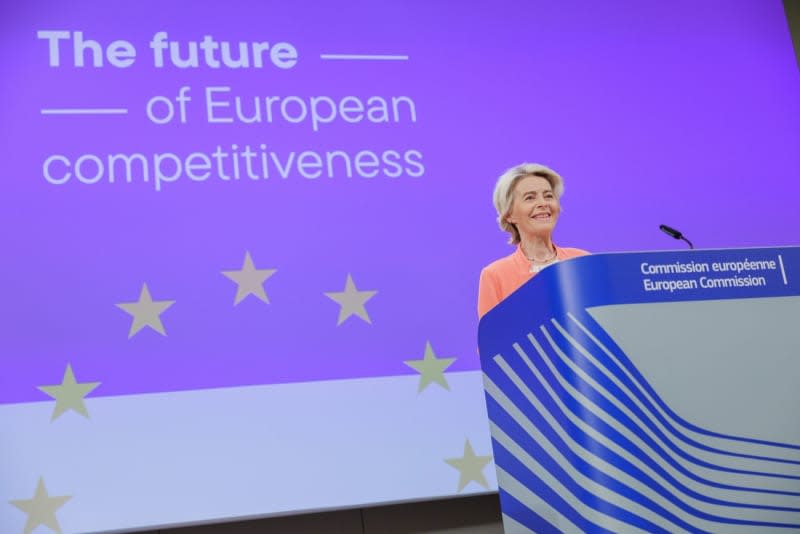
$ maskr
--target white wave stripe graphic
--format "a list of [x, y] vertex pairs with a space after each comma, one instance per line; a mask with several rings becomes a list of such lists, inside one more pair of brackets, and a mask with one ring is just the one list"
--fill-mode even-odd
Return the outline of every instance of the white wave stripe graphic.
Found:
[[[695, 440], [716, 448], [725, 449], [736, 453], [767, 456], [800, 462], [800, 449], [794, 449], [771, 445], [740, 441], [743, 436], [720, 437], [698, 432], [686, 426], [684, 422], [672, 416], [670, 412], [663, 409], [662, 404], [652, 396], [648, 388], [643, 387], [640, 381], [621, 360], [619, 356], [612, 351], [601, 341], [582, 323], [572, 314], [572, 313], [568, 313], [568, 318], [610, 359], [615, 362], [619, 370], [627, 376], [630, 381], [637, 385], [637, 389], [665, 419], [669, 420], [674, 425], [680, 428], [683, 433]], [[615, 370], [607, 369], [613, 374]]]
[[[539, 414], [545, 418], [546, 422], [568, 446], [570, 450], [597, 470], [637, 491], [679, 518], [697, 528], [714, 530], [719, 528], [719, 524], [715, 521], [697, 517], [671, 501], [638, 479], [614, 466], [602, 458], [595, 455], [595, 449], [578, 443], [562, 428], [558, 425], [530, 389], [499, 354], [494, 359], [502, 371], [513, 383]], [[485, 376], [485, 389], [513, 420], [523, 428], [525, 432], [579, 482], [583, 486], [598, 485], [594, 482], [586, 482], [585, 474], [575, 475], [577, 470], [554, 444], [550, 443], [524, 414], [489, 378]], [[682, 501], [695, 510], [715, 516], [744, 521], [762, 521], [792, 523], [793, 521], [800, 522], [800, 513], [755, 509], [744, 509], [699, 501], [687, 496]], [[630, 501], [623, 497], [620, 503], [606, 496], [614, 494], [611, 489], [602, 486], [602, 493], [596, 492], [599, 496], [659, 525], [668, 530], [674, 531], [674, 527], [661, 524], [668, 518], [661, 519], [660, 513], [644, 508], [647, 512], [642, 513], [643, 505]], [[499, 440], [493, 429], [492, 434], [495, 439]], [[652, 514], [659, 514], [656, 520]]]
[[[558, 519], [549, 521], [561, 531], [580, 533], [585, 532], [582, 528], [576, 525], [563, 515], [553, 506], [547, 503], [534, 493], [508, 471], [498, 466], [498, 481], [502, 480], [504, 490], [518, 500], [540, 515], [546, 515], [554, 516]], [[568, 492], [563, 494], [551, 485], [546, 485], [555, 491], [580, 515], [588, 521], [613, 532], [640, 533], [646, 534], [647, 531], [621, 521], [611, 516], [602, 514], [579, 500]], [[524, 463], [532, 471], [538, 470], [548, 474], [544, 468], [529, 455]], [[545, 506], [545, 514], [540, 506]], [[509, 440], [510, 445], [514, 446], [514, 442]]]
[[[560, 349], [544, 326], [540, 327], [549, 343], [564, 363], [570, 367], [576, 375], [589, 384], [599, 393], [641, 426], [648, 434], [665, 448], [677, 455], [670, 446], [677, 448], [693, 458], [713, 464], [723, 468], [739, 469], [781, 475], [800, 476], [800, 465], [796, 465], [751, 458], [744, 458], [706, 450], [697, 447], [693, 445], [666, 439], [671, 433], [657, 417], [652, 416], [649, 411], [629, 389], [607, 373], [595, 363], [595, 358], [554, 320], [556, 328], [573, 347], [582, 355], [591, 361], [598, 371], [622, 389], [627, 397], [620, 398], [609, 391], [575, 363]], [[648, 417], [647, 422], [629, 408], [630, 404], [635, 404]], [[645, 424], [651, 421], [664, 436], [659, 436]]]
[[[522, 427], [528, 436], [539, 444], [555, 462], [563, 468], [574, 483], [606, 501], [620, 507], [669, 531], [674, 531], [680, 527], [668, 519], [642, 505], [599, 484], [576, 469], [556, 447], [546, 439], [536, 427], [490, 379], [485, 390], [518, 425]], [[558, 494], [584, 517], [615, 532], [638, 530], [636, 527], [618, 520], [584, 504], [552, 474], [499, 427], [497, 422], [490, 422], [492, 437]], [[498, 479], [499, 486], [506, 490], [503, 479]]]
[[[495, 426], [491, 429], [496, 440], [548, 486], [552, 490], [557, 494], [584, 519], [614, 532], [646, 532], [639, 528], [596, 510], [583, 502], [571, 492], [541, 464], [528, 454], [499, 428]], [[522, 502], [541, 515], [536, 505], [545, 502], [537, 496], [509, 471], [501, 465], [498, 469], [498, 480], [503, 482], [501, 487], [515, 498]], [[574, 528], [576, 532], [582, 532], [581, 528], [551, 505], [546, 504], [558, 519], [555, 525], [562, 530], [566, 524], [569, 528]], [[539, 502], [534, 501], [529, 503], [531, 495], [536, 497]]]
[[583, 531], [568, 518], [519, 481], [501, 466], [496, 466], [498, 482], [502, 481], [501, 487], [510, 495], [530, 509], [534, 511], [560, 530], [564, 532], [573, 532], [577, 534]]
[[[534, 531], [526, 527], [521, 523], [517, 521], [508, 515], [504, 513], [502, 514], [503, 526], [504, 534], [524, 534], [533, 533]], [[575, 532], [574, 530], [568, 532]]]
[[[619, 421], [600, 407], [581, 390], [573, 387], [559, 372], [546, 354], [542, 350], [543, 360], [562, 386], [567, 389], [581, 406], [603, 420], [636, 444], [638, 448], [649, 450], [651, 455], [665, 455], [688, 471], [701, 478], [724, 484], [755, 489], [787, 491], [797, 491], [800, 481], [782, 478], [725, 471], [699, 465], [695, 459], [682, 457], [666, 445], [651, 429], [642, 426], [638, 428], [659, 446], [661, 452], [655, 450]], [[597, 395], [603, 398], [631, 418], [637, 420], [629, 408], [612, 396], [602, 394], [603, 389], [576, 367], [554, 342], [545, 328], [541, 327], [544, 335], [558, 357], [577, 375], [597, 390]], [[752, 466], [743, 459], [739, 462], [727, 462], [731, 468], [749, 470]], [[535, 347], [538, 343], [530, 333], [527, 337]], [[710, 463], [720, 465], [716, 460]]]
[[[657, 403], [648, 398], [649, 404], [643, 403], [635, 393], [647, 394], [638, 387], [634, 392], [619, 379], [615, 371], [621, 371], [633, 379], [624, 367], [614, 370], [608, 368], [590, 351], [579, 342], [555, 319], [551, 319], [552, 324], [564, 338], [579, 352], [585, 357], [609, 380], [629, 395], [631, 402], [635, 402], [641, 410], [652, 415], [654, 423], [664, 432], [684, 441], [685, 437], [672, 426], [663, 424], [653, 413], [654, 409], [665, 418], [670, 419], [660, 408]], [[691, 439], [703, 445], [731, 453], [746, 454], [769, 457], [775, 459], [785, 459], [795, 461], [794, 459], [785, 457], [786, 448], [779, 448], [769, 445], [757, 445], [746, 451], [737, 450], [729, 445], [741, 443], [728, 441], [719, 444], [720, 439], [710, 440], [706, 435], [693, 433]], [[777, 464], [772, 460], [761, 460], [753, 458], [753, 462], [766, 462], [772, 469], [777, 465], [786, 468], [786, 472], [779, 469], [778, 473], [800, 475], [800, 465], [795, 465], [777, 462]], [[712, 454], [719, 454], [697, 448], [694, 444], [688, 443], [686, 445], [698, 451], [697, 455]], [[596, 338], [592, 338], [597, 343], [601, 343]], [[583, 331], [589, 334], [584, 326]], [[572, 316], [573, 321], [578, 321]], [[760, 466], [757, 470], [763, 470]]]
[[[539, 383], [535, 385], [543, 390], [558, 407], [563, 416], [568, 419], [596, 442], [603, 445], [647, 474], [656, 483], [677, 494], [685, 495], [687, 499], [696, 499], [687, 490], [706, 495], [713, 490], [715, 498], [737, 504], [757, 504], [765, 506], [790, 507], [800, 507], [800, 497], [787, 495], [765, 493], [719, 488], [691, 478], [657, 456], [640, 441], [633, 445], [638, 445], [637, 450], [646, 452], [648, 457], [676, 481], [672, 482], [638, 457], [628, 451], [612, 439], [601, 433], [571, 411], [553, 389], [520, 346], [515, 343], [514, 348]], [[516, 384], [527, 398], [536, 408], [537, 412], [545, 418], [548, 424], [566, 442], [576, 443], [572, 438], [568, 429], [564, 428], [547, 410], [520, 379], [521, 384]], [[582, 445], [578, 444], [577, 447], [587, 449]], [[682, 484], [686, 489], [675, 484]], [[593, 454], [594, 450], [586, 449]], [[536, 350], [541, 350], [540, 345]]]

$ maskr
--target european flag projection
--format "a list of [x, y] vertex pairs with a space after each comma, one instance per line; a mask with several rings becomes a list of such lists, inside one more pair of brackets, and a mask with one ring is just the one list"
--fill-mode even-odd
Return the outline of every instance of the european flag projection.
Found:
[[481, 266], [511, 251], [496, 224], [490, 195], [502, 170], [526, 160], [547, 164], [563, 174], [567, 186], [555, 242], [596, 252], [671, 248], [657, 224], [675, 224], [701, 248], [797, 244], [800, 125], [800, 80], [784, 12], [778, 0], [643, 2], [324, 2], [129, 2], [35, 0], [3, 8], [0, 64], [0, 240], [3, 300], [0, 313], [0, 531], [98, 532], [446, 497], [497, 490], [477, 350], [476, 284]]

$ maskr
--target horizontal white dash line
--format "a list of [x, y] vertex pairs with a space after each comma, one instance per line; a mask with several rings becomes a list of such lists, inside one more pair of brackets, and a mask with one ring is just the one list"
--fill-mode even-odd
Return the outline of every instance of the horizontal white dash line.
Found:
[[320, 58], [324, 60], [372, 60], [395, 61], [405, 61], [409, 59], [408, 55], [375, 55], [353, 54], [321, 54]]
[[122, 108], [49, 108], [45, 109], [41, 109], [41, 115], [90, 115], [127, 114], [129, 109]]

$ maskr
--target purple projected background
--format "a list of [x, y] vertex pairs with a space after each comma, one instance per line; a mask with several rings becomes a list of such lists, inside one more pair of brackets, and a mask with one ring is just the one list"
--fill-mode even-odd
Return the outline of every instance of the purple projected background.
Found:
[[[60, 383], [67, 361], [80, 369], [79, 380], [103, 379], [94, 396], [415, 373], [402, 362], [420, 358], [429, 340], [438, 356], [458, 358], [449, 370], [476, 370], [476, 296], [479, 268], [510, 250], [495, 223], [490, 194], [498, 173], [524, 160], [549, 164], [565, 177], [564, 209], [556, 234], [557, 243], [598, 252], [680, 247], [658, 231], [660, 222], [680, 227], [699, 248], [798, 244], [800, 158], [800, 81], [781, 2], [758, 0], [630, 2], [376, 2], [372, 3], [192, 2], [29, 2], [6, 8], [2, 32], [0, 243], [3, 252], [0, 404], [49, 399], [35, 386]], [[299, 117], [300, 101], [327, 95], [331, 100], [406, 97], [410, 103], [388, 122], [333, 120], [314, 128], [310, 118], [294, 123], [274, 115], [272, 123], [209, 123], [203, 94], [206, 87], [230, 87], [220, 100], [241, 96], [250, 114], [253, 97], [300, 97], [286, 106], [290, 117]], [[292, 68], [199, 68], [155, 67], [151, 39], [161, 30], [186, 53], [186, 43], [211, 35], [218, 41], [290, 43], [298, 53]], [[213, 162], [202, 181], [183, 176], [156, 189], [152, 175], [155, 154], [173, 153], [184, 162], [193, 152], [198, 169], [218, 149], [229, 153], [234, 145], [268, 155], [269, 178], [222, 180]], [[143, 154], [150, 166], [148, 183], [137, 170], [131, 183], [104, 174], [92, 185], [73, 177], [59, 186], [43, 177], [43, 163], [54, 155], [64, 156], [49, 167], [55, 182], [85, 153], [105, 161], [109, 154]], [[123, 39], [136, 49], [130, 67], [91, 66], [91, 51], [84, 52], [85, 67], [75, 67], [71, 39], [59, 42], [60, 66], [49, 66], [48, 39], [36, 37], [39, 31], [76, 31], [104, 46]], [[155, 301], [175, 301], [160, 316], [166, 337], [147, 327], [128, 338], [132, 317], [116, 304], [136, 302], [145, 282]], [[247, 251], [258, 269], [277, 269], [264, 283], [268, 304], [251, 295], [234, 306], [237, 285], [221, 272], [241, 269]], [[348, 273], [359, 290], [378, 291], [364, 304], [370, 323], [354, 314], [337, 326], [340, 306], [324, 293], [343, 291]], [[155, 123], [146, 112], [149, 100], [161, 96], [174, 103], [182, 87], [187, 87], [186, 122]], [[396, 163], [365, 164], [349, 178], [340, 159], [329, 177], [324, 154], [340, 150], [353, 160], [365, 149]], [[128, 114], [60, 115], [41, 111], [66, 108], [125, 108]], [[375, 54], [407, 56], [407, 60], [366, 61], [325, 59], [327, 54]], [[304, 150], [321, 154], [321, 166], [311, 163], [298, 170], [297, 159]], [[97, 169], [91, 157], [83, 168], [90, 179]], [[173, 175], [175, 162], [167, 158], [163, 173]], [[292, 157], [293, 166], [284, 179], [279, 171]]]

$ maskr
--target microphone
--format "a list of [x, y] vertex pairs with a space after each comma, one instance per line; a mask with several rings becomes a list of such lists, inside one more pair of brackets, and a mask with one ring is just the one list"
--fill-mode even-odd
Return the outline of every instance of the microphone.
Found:
[[662, 224], [659, 227], [661, 231], [662, 231], [675, 239], [684, 241], [688, 244], [690, 249], [694, 248], [693, 244], [679, 231], [666, 225]]

